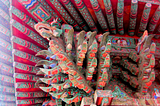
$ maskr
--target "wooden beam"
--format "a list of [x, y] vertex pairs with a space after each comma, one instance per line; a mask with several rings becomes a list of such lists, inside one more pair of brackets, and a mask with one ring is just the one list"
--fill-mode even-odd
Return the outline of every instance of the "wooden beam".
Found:
[[92, 7], [96, 15], [98, 21], [101, 27], [104, 32], [108, 32], [109, 30], [105, 19], [103, 15], [102, 11], [100, 7], [100, 5], [99, 5], [97, 0], [90, 0]]
[[83, 2], [82, 0], [74, 0], [77, 7], [79, 11], [85, 20], [92, 31], [98, 31], [98, 30], [92, 17], [87, 8]]
[[[42, 60], [42, 58], [36, 57], [34, 55], [28, 54], [28, 53], [20, 51], [19, 50], [13, 49], [13, 56], [17, 56], [17, 57], [23, 58], [23, 60], [22, 61], [25, 61], [27, 60], [33, 62], [33, 63], [37, 63], [38, 61]], [[14, 57], [15, 58], [15, 57]], [[21, 60], [20, 61], [21, 61]]]
[[18, 62], [14, 62], [13, 65], [14, 69], [15, 67], [15, 71], [18, 70], [23, 70], [23, 71], [35, 74], [40, 70], [38, 69], [40, 68], [36, 67], [30, 65], [24, 64]]
[[160, 16], [160, 5], [156, 10], [153, 16], [152, 17], [150, 22], [149, 25], [148, 29], [149, 33], [153, 33], [159, 20]]
[[143, 33], [146, 29], [148, 21], [151, 8], [151, 3], [146, 3], [146, 5], [145, 5], [141, 19], [138, 33], [138, 36], [142, 36]]
[[25, 97], [30, 98], [41, 97], [45, 97], [49, 96], [49, 94], [45, 94], [47, 93], [40, 91], [42, 92], [16, 92], [15, 96], [18, 97], [27, 98]]
[[34, 29], [34, 25], [36, 24], [36, 21], [27, 15], [23, 12], [16, 8], [17, 7], [12, 6], [12, 11], [11, 9], [12, 14], [14, 14], [16, 16], [28, 25]]
[[108, 20], [110, 30], [112, 34], [116, 34], [116, 29], [114, 19], [113, 12], [112, 5], [110, 1], [111, 0], [103, 0], [104, 2], [106, 15]]
[[[14, 79], [15, 78], [4, 75], [0, 75], [0, 80], [1, 82], [0, 83], [5, 82], [10, 84], [14, 84]], [[5, 86], [5, 85], [4, 84], [4, 86]]]
[[155, 36], [156, 39], [160, 38], [160, 24], [157, 29], [157, 32], [155, 33], [159, 34]]
[[11, 23], [13, 27], [17, 29], [25, 35], [36, 42], [37, 43], [41, 45], [42, 47], [47, 48], [48, 48], [48, 41], [33, 31], [28, 28], [17, 21], [16, 20], [12, 20], [12, 23]]
[[138, 1], [136, 0], [132, 0], [131, 3], [131, 9], [130, 16], [129, 29], [128, 34], [129, 32], [129, 36], [133, 36], [134, 34], [135, 29], [136, 25], [137, 12], [138, 6]]
[[15, 88], [21, 88], [19, 89], [24, 88], [39, 88], [39, 86], [44, 87], [45, 87], [45, 84], [38, 84], [38, 86], [36, 86], [35, 82], [18, 82], [16, 83], [15, 84]]
[[[24, 74], [16, 73], [15, 72], [14, 77], [17, 81], [18, 79], [23, 80], [28, 80], [26, 81], [34, 82], [38, 81], [40, 77], [34, 75]], [[18, 80], [17, 82], [19, 82]]]
[[117, 11], [117, 21], [118, 31], [120, 35], [123, 35], [124, 34], [123, 21], [124, 5], [124, 0], [118, 0]]
[[50, 0], [51, 4], [52, 2], [52, 7], [53, 5], [62, 16], [68, 24], [72, 25], [75, 29], [76, 30], [81, 30], [79, 26], [76, 21], [73, 20], [71, 16], [70, 16], [66, 10], [61, 4], [59, 1], [60, 0]]
[[18, 0], [19, 3], [31, 14], [32, 14], [33, 17], [38, 21], [45, 21], [53, 19], [53, 16], [51, 15], [51, 11], [50, 13], [47, 9], [44, 8], [46, 7], [42, 6], [42, 4], [36, 0], [36, 1], [27, 0], [27, 2], [22, 0]]
[[17, 100], [16, 103], [17, 105], [21, 104], [22, 105], [34, 105], [39, 103], [43, 103], [44, 102], [44, 98], [42, 99], [31, 99], [21, 100]]
[[[57, 22], [61, 23], [62, 25], [63, 23], [63, 22], [61, 18], [60, 18], [54, 10], [55, 9], [51, 9], [53, 8], [48, 4], [46, 0], [36, 0], [44, 7], [45, 7], [46, 10], [50, 12], [54, 19], [55, 18], [56, 19], [57, 17]], [[51, 21], [53, 20], [48, 20]]]
[[43, 49], [36, 45], [28, 41], [15, 36], [13, 36], [12, 35], [11, 40], [13, 43], [13, 45], [17, 46], [18, 45], [23, 46], [23, 47], [28, 49], [31, 50], [31, 51], [36, 53], [42, 50], [43, 50]]
[[14, 70], [13, 72], [13, 67], [10, 66], [1, 62], [0, 63], [0, 68], [1, 72], [0, 73], [5, 75], [12, 76], [13, 76]]
[[82, 19], [76, 10], [74, 6], [71, 2], [70, 0], [62, 0], [62, 1], [69, 12], [72, 16], [82, 28], [86, 31], [88, 31], [89, 30], [85, 23], [84, 24], [84, 20], [82, 20]]

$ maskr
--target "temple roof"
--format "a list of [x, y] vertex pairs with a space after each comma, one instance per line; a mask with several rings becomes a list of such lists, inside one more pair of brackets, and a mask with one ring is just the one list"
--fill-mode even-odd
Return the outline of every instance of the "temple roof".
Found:
[[[159, 6], [160, 2], [157, 0], [34, 0], [26, 2], [27, 1], [19, 0], [13, 0], [12, 3], [13, 6], [22, 11], [37, 22], [40, 21], [46, 21], [51, 22], [53, 19], [59, 17], [58, 21], [62, 23], [70, 24], [70, 25], [74, 26], [75, 30], [84, 30], [88, 31], [91, 30], [95, 30], [99, 32], [100, 33], [107, 31], [108, 31], [113, 35], [117, 35], [117, 36], [121, 35], [125, 37], [129, 35], [134, 37], [141, 36], [144, 30], [148, 30], [149, 34], [156, 34], [156, 38], [159, 38], [160, 32], [160, 25], [159, 27], [160, 22], [159, 20], [160, 14], [159, 16], [160, 8]], [[38, 9], [43, 12], [44, 17], [41, 15], [37, 13]]]

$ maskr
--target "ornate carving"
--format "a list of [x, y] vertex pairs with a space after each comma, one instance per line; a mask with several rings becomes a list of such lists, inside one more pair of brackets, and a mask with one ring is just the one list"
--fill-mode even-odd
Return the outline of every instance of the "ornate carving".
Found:
[[112, 98], [112, 91], [110, 90], [96, 90], [94, 96], [94, 103], [97, 105], [102, 105], [102, 104], [104, 100], [104, 99], [108, 99], [108, 104], [106, 105], [110, 105]]
[[155, 63], [155, 59], [154, 55], [155, 51], [155, 47], [156, 47], [154, 42], [151, 42], [151, 40], [153, 37], [153, 35], [148, 36], [148, 32], [146, 30], [143, 35], [138, 41], [138, 43], [136, 47], [136, 51], [130, 52], [129, 57], [131, 60], [138, 63], [138, 67], [137, 68], [137, 64], [130, 63], [132, 62], [126, 59], [123, 59], [120, 63], [124, 68], [130, 71], [130, 75], [127, 71], [122, 71], [121, 77], [124, 81], [129, 82], [129, 84], [133, 87], [138, 89], [138, 93], [136, 93], [136, 96], [139, 97], [143, 97], [143, 95], [147, 94], [147, 90], [151, 85], [155, 78], [155, 73], [153, 68], [154, 68]]
[[96, 34], [96, 32], [92, 32], [94, 33], [88, 32], [87, 34], [88, 36], [88, 33], [91, 33], [90, 37], [89, 38], [88, 44], [87, 59], [87, 66], [86, 79], [88, 80], [92, 80], [93, 74], [94, 73], [96, 73], [95, 67], [96, 69], [97, 65], [97, 58], [96, 54], [98, 50], [98, 44], [95, 38]]
[[[64, 101], [68, 104], [70, 104], [75, 101], [76, 105], [80, 102], [83, 96], [87, 96], [92, 95], [94, 91], [91, 87], [91, 86], [95, 86], [96, 82], [92, 78], [93, 73], [97, 71], [95, 71], [97, 64], [97, 60], [96, 55], [98, 48], [98, 44], [95, 38], [96, 34], [96, 32], [88, 32], [86, 35], [84, 30], [79, 33], [77, 33], [75, 39], [74, 36], [74, 32], [73, 28], [69, 25], [62, 25], [61, 29], [62, 33], [57, 31], [57, 35], [63, 35], [61, 36], [54, 36], [51, 32], [50, 36], [45, 36], [46, 33], [43, 33], [40, 31], [42, 27], [37, 28], [37, 25], [38, 27], [40, 23], [38, 23], [35, 27], [37, 31], [41, 33], [41, 36], [48, 38], [51, 38], [48, 40], [50, 40], [49, 44], [50, 46], [48, 50], [44, 50], [40, 51], [36, 54], [36, 56], [41, 55], [47, 55], [47, 60], [42, 60], [38, 62], [36, 66], [43, 65], [43, 68], [40, 68], [40, 71], [36, 74], [44, 74], [46, 78], [40, 78], [38, 82], [37, 83], [43, 82], [49, 85], [48, 87], [40, 87], [43, 91], [47, 92], [58, 99], [62, 99]], [[99, 71], [103, 70], [98, 78], [98, 83], [97, 81], [98, 88], [100, 83], [102, 89], [103, 88], [109, 80], [108, 76], [111, 77], [108, 74], [110, 63], [110, 57], [109, 53], [111, 49], [111, 44], [110, 42], [106, 43], [106, 37], [105, 37], [100, 47], [101, 47], [105, 46], [103, 51], [102, 49], [101, 52], [101, 58], [104, 60], [100, 62], [99, 67], [104, 68], [99, 70]], [[84, 68], [83, 64], [85, 57], [86, 52], [87, 54], [87, 64], [85, 68]], [[89, 81], [85, 81], [85, 77], [82, 75], [85, 74], [86, 78]], [[55, 26], [55, 28], [51, 30], [56, 31], [57, 26]], [[64, 43], [63, 43], [59, 37], [63, 38]], [[45, 29], [45, 27], [43, 24], [43, 28]], [[76, 51], [76, 55], [74, 54]]]
[[110, 79], [109, 78], [111, 77], [108, 72], [109, 72], [109, 68], [111, 64], [110, 58], [111, 46], [110, 40], [108, 40], [108, 34], [110, 33], [106, 32], [108, 33], [104, 33], [103, 36], [102, 40], [99, 47], [99, 58], [98, 56], [99, 60], [98, 71], [97, 86], [97, 89], [103, 89], [103, 87], [105, 87], [108, 83]]

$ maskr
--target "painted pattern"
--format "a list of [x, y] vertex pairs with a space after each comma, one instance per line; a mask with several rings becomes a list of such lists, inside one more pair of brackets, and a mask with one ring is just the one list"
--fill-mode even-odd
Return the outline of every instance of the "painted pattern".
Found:
[[122, 35], [124, 34], [123, 21], [124, 5], [124, 0], [118, 0], [117, 11], [117, 25], [119, 34]]
[[15, 97], [16, 96], [6, 95], [0, 94], [0, 99], [1, 101], [5, 101], [12, 102], [16, 100]]
[[138, 1], [136, 0], [132, 0], [131, 3], [131, 7], [130, 18], [129, 27], [129, 31], [128, 32], [130, 36], [133, 36], [134, 35], [134, 31], [136, 26], [137, 12], [138, 6]]
[[12, 67], [5, 64], [1, 62], [0, 63], [0, 67], [1, 73], [5, 73], [6, 75], [6, 73], [13, 74], [13, 72], [14, 72]]
[[5, 34], [5, 35], [10, 37], [11, 35], [11, 33], [9, 29], [4, 26], [0, 23], [0, 32], [4, 34]]
[[12, 6], [12, 11], [11, 9], [12, 13], [12, 14], [16, 15], [19, 19], [20, 17], [20, 19], [31, 27], [34, 28], [34, 26], [36, 23], [36, 21], [35, 21], [23, 12], [16, 8], [17, 7]]
[[10, 18], [8, 14], [1, 8], [0, 9], [0, 16], [1, 16], [9, 22], [10, 20]]
[[65, 6], [68, 10], [70, 13], [71, 15], [72, 13], [72, 16], [82, 28], [86, 31], [88, 31], [89, 30], [87, 26], [86, 26], [84, 22], [77, 12], [70, 0], [62, 0], [62, 2], [63, 2]]
[[[39, 86], [35, 86], [37, 85], [33, 82], [18, 82], [15, 84], [15, 88], [39, 88]], [[38, 84], [43, 87], [46, 85], [44, 84]]]
[[15, 103], [3, 102], [1, 102], [1, 105], [6, 106], [15, 106]]
[[12, 24], [13, 26], [24, 34], [26, 35], [41, 45], [46, 48], [48, 47], [48, 42], [43, 38], [37, 34], [26, 27], [18, 22], [14, 20], [13, 20]]
[[9, 0], [0, 0], [0, 101], [1, 101], [0, 105], [5, 106], [15, 106], [15, 100], [16, 100], [14, 95], [15, 91], [14, 86], [14, 81], [13, 74], [14, 72], [12, 66], [12, 55], [11, 57], [12, 50], [12, 46], [10, 42], [11, 33], [10, 30], [10, 18], [9, 14], [10, 2]]
[[140, 23], [138, 36], [141, 36], [146, 29], [148, 21], [151, 8], [151, 4], [150, 3], [146, 3], [146, 5], [145, 5], [141, 19], [141, 22]]
[[34, 104], [41, 103], [45, 100], [43, 99], [27, 99], [25, 100], [17, 100], [17, 104]]
[[108, 32], [109, 30], [105, 19], [101, 10], [100, 5], [99, 5], [97, 0], [90, 0], [90, 1], [92, 5], [92, 7], [95, 13], [99, 23], [104, 32]]
[[157, 32], [160, 33], [160, 24], [157, 29]]
[[13, 95], [15, 92], [14, 87], [10, 87], [2, 86], [1, 84], [0, 88], [0, 92], [12, 93]]
[[51, 19], [52, 17], [49, 11], [48, 11], [36, 0], [26, 0], [28, 1], [24, 0], [18, 0], [18, 2], [22, 4], [32, 15], [34, 17], [39, 21], [46, 21]]
[[83, 2], [82, 0], [74, 0], [76, 4], [76, 5], [78, 8], [78, 9], [85, 20], [89, 26], [92, 31], [98, 31], [98, 30], [91, 15], [90, 14], [87, 8]]
[[12, 45], [6, 41], [0, 38], [0, 46], [1, 46], [7, 50], [11, 52], [12, 50]]
[[9, 7], [8, 7], [4, 4], [2, 0], [0, 0], [0, 5], [1, 9], [3, 9], [9, 16]]
[[30, 42], [14, 36], [10, 39], [13, 41], [13, 42], [18, 44], [31, 50], [35, 52], [37, 52], [43, 49], [34, 44]]
[[10, 6], [10, 1], [8, 0], [1, 0], [9, 9]]
[[6, 61], [7, 62], [12, 63], [13, 61], [12, 62], [12, 57], [9, 55], [1, 51], [0, 52], [0, 57], [1, 59]]
[[38, 81], [40, 77], [33, 75], [25, 74], [15, 73], [14, 76], [15, 79], [28, 80], [34, 82]]
[[55, 19], [58, 18], [57, 20], [59, 23], [63, 23], [62, 19], [58, 16], [56, 12], [49, 6], [51, 5], [48, 5], [48, 2], [47, 4], [45, 0], [37, 0], [50, 12]]
[[10, 29], [10, 22], [6, 20], [6, 19], [1, 16], [0, 15], [1, 24], [8, 29]]
[[14, 55], [19, 57], [30, 61], [36, 63], [42, 59], [38, 57], [35, 57], [35, 56], [21, 51], [14, 49], [13, 52]]
[[72, 18], [64, 8], [58, 0], [52, 0], [50, 1], [53, 5], [59, 12], [67, 22], [68, 24], [72, 25], [75, 29], [76, 30], [80, 30], [80, 28], [76, 22], [76, 20], [75, 22]]
[[4, 75], [1, 75], [0, 78], [1, 82], [5, 82], [9, 83], [14, 84], [14, 79], [15, 78]]
[[159, 6], [152, 17], [150, 21], [148, 29], [149, 33], [153, 33], [153, 31], [154, 31], [157, 24], [159, 20], [160, 16], [160, 6]]
[[14, 62], [13, 65], [15, 68], [23, 70], [29, 72], [36, 74], [39, 70], [39, 68], [37, 67], [32, 66], [25, 64], [20, 63], [18, 62]]
[[109, 26], [111, 33], [116, 34], [116, 29], [114, 19], [113, 12], [112, 5], [110, 0], [103, 0], [105, 6], [105, 10], [106, 14], [108, 20]]
[[16, 96], [19, 97], [47, 97], [48, 95], [46, 93], [42, 92], [16, 92]]

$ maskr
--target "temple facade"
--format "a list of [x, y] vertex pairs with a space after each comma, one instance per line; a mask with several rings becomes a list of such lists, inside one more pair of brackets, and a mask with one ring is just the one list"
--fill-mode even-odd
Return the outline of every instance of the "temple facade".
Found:
[[122, 105], [143, 106], [156, 106], [160, 105], [160, 78], [159, 74], [160, 64], [160, 9], [160, 0], [0, 0], [0, 83], [0, 105], [5, 106], [109, 106]]

